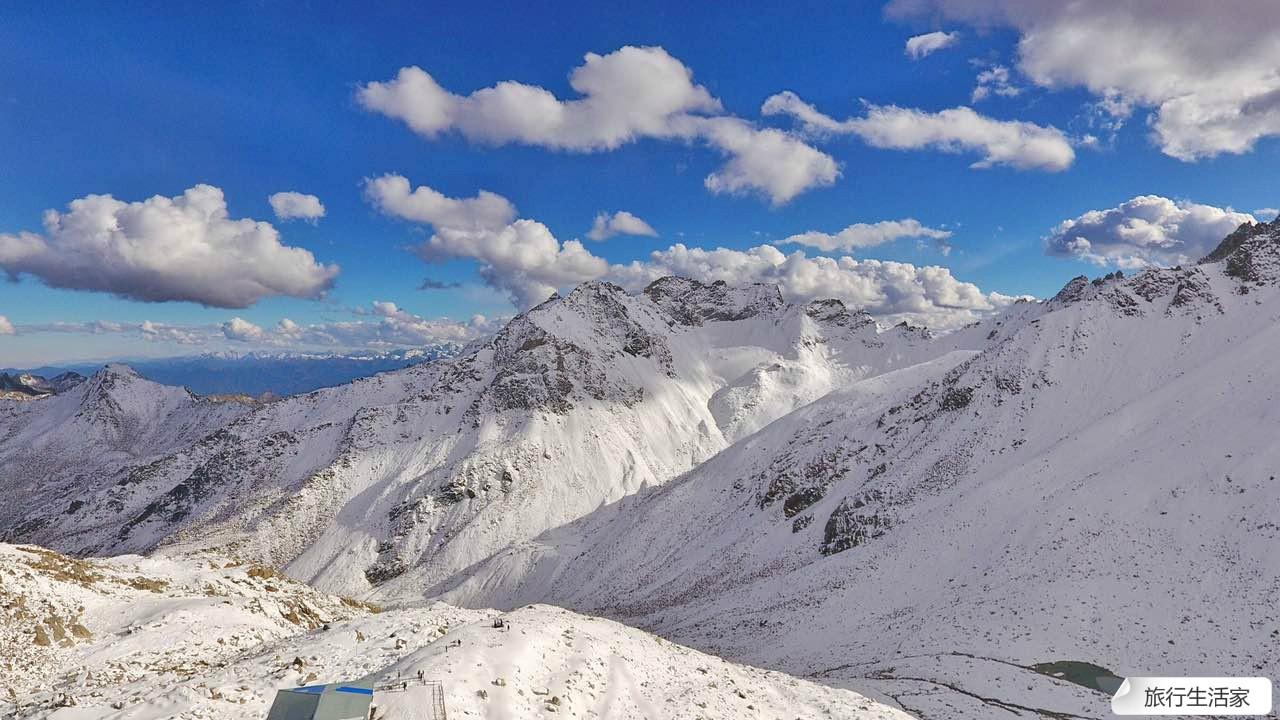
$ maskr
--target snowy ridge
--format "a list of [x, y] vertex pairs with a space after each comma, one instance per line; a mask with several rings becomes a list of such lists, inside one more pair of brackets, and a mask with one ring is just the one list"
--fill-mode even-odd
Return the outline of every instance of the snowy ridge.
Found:
[[[848, 382], [939, 355], [950, 348], [913, 329], [895, 328], [881, 333], [865, 314], [848, 312], [835, 300], [798, 307], [784, 303], [774, 286], [732, 287], [671, 278], [658, 281], [636, 296], [608, 283], [587, 283], [512, 320], [501, 332], [450, 359], [407, 368], [241, 412], [227, 422], [204, 424], [187, 444], [143, 445], [132, 453], [138, 461], [100, 469], [93, 483], [66, 477], [57, 504], [23, 508], [29, 524], [9, 528], [7, 537], [75, 552], [191, 552], [210, 549], [278, 567], [323, 589], [346, 594], [415, 597], [507, 546], [559, 526], [648, 486], [657, 486], [715, 454], [736, 439]], [[15, 445], [1, 451], [0, 458], [22, 453]]]

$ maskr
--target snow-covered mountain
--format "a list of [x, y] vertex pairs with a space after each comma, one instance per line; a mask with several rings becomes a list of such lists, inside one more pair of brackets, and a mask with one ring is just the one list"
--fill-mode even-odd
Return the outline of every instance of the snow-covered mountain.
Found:
[[34, 402], [0, 404], [0, 479], [18, 501], [0, 512], [3, 537], [79, 553], [221, 554], [274, 567], [323, 590], [403, 607], [425, 597], [478, 608], [550, 603], [623, 621], [700, 650], [875, 695], [924, 718], [1106, 717], [1106, 689], [1115, 675], [1268, 675], [1280, 668], [1280, 557], [1271, 509], [1280, 501], [1276, 353], [1280, 343], [1280, 223], [1241, 227], [1200, 265], [1072, 281], [1048, 303], [1019, 302], [997, 316], [939, 338], [906, 325], [887, 329], [831, 300], [791, 306], [770, 286], [738, 287], [665, 277], [635, 296], [606, 283], [588, 283], [516, 317], [502, 331], [453, 357], [260, 406], [212, 402], [111, 368], [66, 393]]
[[[496, 611], [459, 609], [442, 604], [387, 610], [318, 592], [265, 568], [206, 558], [188, 561], [123, 557], [89, 561], [70, 558], [38, 547], [0, 545], [0, 715], [14, 719], [257, 720], [265, 716], [277, 689], [334, 681], [415, 679], [419, 669], [441, 683], [449, 717], [657, 718], [828, 717], [855, 720], [907, 720], [907, 716], [851, 692], [727, 662], [604, 619], [584, 617], [558, 608], [534, 606], [500, 616]], [[373, 698], [381, 719], [404, 720], [422, 717], [424, 687], [411, 682], [403, 692], [380, 692]], [[495, 617], [504, 619], [504, 629], [493, 628]]]
[[679, 479], [609, 506], [476, 566], [443, 597], [452, 602], [501, 607], [544, 601], [613, 617], [711, 652], [888, 697], [921, 718], [1108, 717], [1107, 696], [1063, 679], [1105, 688], [1107, 675], [1275, 676], [1280, 670], [1280, 528], [1273, 514], [1280, 501], [1280, 364], [1280, 223], [1241, 228], [1200, 265], [1072, 281], [1050, 303], [1021, 305], [970, 330], [990, 335], [990, 345], [973, 356], [959, 353], [849, 384], [733, 445]]
[[93, 502], [110, 503], [114, 484], [158, 457], [181, 450], [251, 410], [246, 404], [198, 398], [185, 389], [161, 385], [144, 379], [125, 366], [109, 365], [91, 377], [53, 396], [24, 402], [0, 401], [0, 479], [7, 499], [0, 507], [0, 537], [54, 537], [69, 540], [79, 526], [75, 518]]
[[[516, 318], [495, 336], [472, 346], [458, 356], [257, 407], [214, 406], [175, 389], [160, 394], [201, 415], [188, 422], [161, 400], [143, 413], [169, 432], [188, 427], [180, 437], [137, 438], [131, 461], [85, 473], [77, 454], [58, 448], [63, 465], [26, 444], [27, 435], [44, 435], [73, 409], [68, 395], [65, 410], [12, 418], [0, 452], [0, 467], [31, 466], [62, 483], [41, 505], [33, 499], [4, 524], [8, 538], [80, 553], [216, 550], [279, 567], [325, 590], [360, 596], [376, 588], [414, 598], [492, 554], [688, 470], [764, 424], [857, 379], [917, 363], [978, 337], [960, 334], [939, 342], [920, 329], [901, 326], [881, 332], [867, 314], [851, 312], [835, 301], [788, 305], [773, 286], [732, 287], [667, 277], [634, 296], [608, 283], [587, 283]], [[84, 396], [123, 371], [113, 367], [85, 385]]]

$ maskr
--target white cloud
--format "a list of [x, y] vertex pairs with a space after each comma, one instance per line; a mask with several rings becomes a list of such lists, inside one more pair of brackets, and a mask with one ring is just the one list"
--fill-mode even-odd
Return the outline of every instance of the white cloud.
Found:
[[[956, 280], [946, 268], [850, 258], [807, 257], [801, 250], [787, 255], [771, 245], [762, 245], [746, 251], [692, 248], [680, 244], [652, 253], [647, 260], [615, 266], [592, 254], [577, 240], [559, 242], [544, 224], [522, 218], [500, 229], [460, 229], [436, 224], [432, 237], [414, 250], [427, 262], [466, 257], [479, 261], [482, 276], [490, 286], [504, 291], [518, 307], [528, 307], [546, 299], [553, 292], [589, 280], [606, 278], [635, 290], [664, 275], [682, 275], [706, 281], [724, 280], [729, 283], [770, 282], [779, 284], [788, 299], [800, 301], [833, 296], [893, 322], [905, 319], [939, 328], [957, 327], [1014, 300], [996, 293], [984, 294], [974, 285]], [[946, 239], [950, 234], [908, 219], [850, 227], [826, 240], [810, 233], [787, 241], [829, 244], [833, 250], [846, 244], [863, 247], [904, 236]], [[393, 303], [379, 301], [370, 311], [391, 321], [404, 312]]]
[[357, 98], [365, 107], [405, 121], [418, 133], [431, 138], [448, 129], [456, 129], [470, 140], [497, 145], [513, 142], [578, 151], [611, 150], [641, 137], [669, 135], [668, 121], [677, 114], [720, 111], [720, 103], [703, 87], [692, 82], [692, 72], [660, 47], [624, 47], [605, 56], [588, 52], [584, 63], [570, 73], [570, 86], [583, 97], [577, 100], [560, 100], [544, 88], [506, 81], [464, 97], [442, 89], [429, 74], [417, 67], [402, 68], [394, 81], [369, 83], [358, 90]]
[[287, 318], [282, 318], [275, 327], [276, 334], [286, 342], [295, 342], [301, 339], [303, 328], [291, 319]]
[[839, 166], [833, 158], [784, 132], [773, 128], [759, 129], [744, 121], [734, 118], [690, 118], [689, 122], [703, 138], [729, 156], [727, 164], [704, 179], [704, 184], [712, 193], [743, 194], [760, 191], [769, 197], [775, 206], [784, 204], [803, 192], [814, 187], [832, 185], [840, 175]]
[[240, 342], [250, 342], [261, 343], [266, 339], [267, 333], [260, 327], [239, 317], [234, 317], [221, 326], [224, 336], [229, 340]]
[[[188, 345], [199, 345], [207, 341], [207, 336], [198, 330], [147, 321], [143, 322], [135, 328], [145, 340], [156, 342], [167, 342]], [[123, 331], [130, 326], [112, 326], [100, 324], [94, 328], [99, 332]]]
[[[482, 192], [476, 200], [486, 199], [485, 208], [505, 208], [504, 213], [476, 212], [471, 200], [464, 201], [448, 198], [425, 186], [419, 187], [412, 196], [407, 193], [408, 181], [400, 176], [386, 176], [380, 180], [394, 179], [386, 184], [399, 189], [389, 194], [394, 198], [428, 198], [430, 202], [385, 202], [384, 193], [370, 191], [370, 199], [386, 214], [433, 225], [435, 232], [429, 239], [415, 248], [415, 253], [429, 263], [455, 258], [470, 258], [479, 261], [481, 275], [488, 284], [505, 292], [518, 307], [527, 307], [542, 301], [558, 288], [602, 276], [607, 268], [606, 261], [593, 255], [578, 240], [558, 241], [545, 225], [532, 220], [508, 220], [515, 215], [514, 206], [500, 196]], [[508, 219], [505, 225], [498, 226], [497, 219]], [[375, 180], [369, 187], [380, 187]], [[421, 211], [425, 204], [431, 211]]]
[[317, 196], [290, 191], [276, 193], [267, 198], [278, 220], [286, 221], [296, 219], [303, 219], [314, 223], [326, 213], [325, 207]]
[[935, 112], [890, 106], [866, 105], [866, 116], [838, 121], [822, 113], [789, 90], [768, 98], [761, 109], [764, 115], [789, 115], [800, 121], [806, 131], [816, 135], [833, 134], [855, 134], [872, 146], [893, 149], [919, 149], [930, 148], [950, 153], [975, 152], [984, 156], [971, 167], [985, 168], [1001, 165], [1022, 169], [1061, 171], [1071, 166], [1075, 156], [1068, 138], [1057, 128], [1040, 126], [1029, 122], [996, 120], [979, 114], [966, 106]]
[[951, 329], [968, 323], [1013, 302], [1016, 298], [994, 293], [985, 294], [975, 285], [957, 280], [946, 267], [932, 266], [921, 267], [906, 263], [851, 258], [807, 257], [803, 251], [785, 254], [771, 245], [762, 245], [743, 251], [720, 248], [710, 250], [677, 244], [669, 249], [652, 253], [648, 260], [612, 266], [609, 278], [626, 287], [637, 290], [658, 277], [675, 274], [710, 282], [722, 280], [732, 284], [761, 282], [777, 284], [788, 301], [801, 302], [824, 298], [838, 298], [852, 308], [863, 308], [883, 321], [895, 323], [904, 320], [938, 329]]
[[1029, 122], [995, 120], [979, 114], [967, 107], [959, 107], [932, 113], [893, 106], [869, 106], [867, 116], [858, 122], [858, 134], [867, 142], [876, 147], [895, 149], [912, 149], [931, 148], [951, 153], [974, 152], [981, 154], [983, 158], [971, 165], [977, 169], [1003, 165], [1025, 170], [1061, 171], [1070, 167], [1076, 155], [1065, 135], [1056, 128], [1040, 126]]
[[41, 324], [24, 325], [21, 329], [24, 334], [83, 334], [88, 335], [129, 334], [151, 342], [166, 342], [187, 345], [203, 345], [218, 334], [216, 326], [181, 326], [155, 322], [147, 320], [140, 323], [123, 323], [99, 320], [84, 322], [57, 322]]
[[1057, 0], [893, 0], [887, 11], [893, 17], [947, 18], [980, 26], [1009, 26], [1021, 33], [1018, 45], [1019, 67], [1035, 84], [1048, 88], [1083, 87], [1100, 97], [1114, 97], [1125, 103], [1153, 109], [1152, 136], [1165, 154], [1187, 161], [1223, 154], [1249, 152], [1260, 139], [1280, 135], [1280, 47], [1275, 39], [1280, 31], [1280, 3], [1239, 0], [1212, 2], [1153, 0], [1078, 0], [1068, 3]]
[[602, 241], [618, 235], [624, 235], [657, 237], [658, 233], [644, 220], [627, 211], [618, 211], [613, 214], [603, 213], [597, 214], [592, 227], [587, 234], [588, 238], [595, 241]]
[[959, 39], [959, 32], [950, 32], [937, 31], [919, 35], [908, 38], [905, 44], [905, 52], [912, 60], [917, 60], [937, 51], [954, 45]]
[[767, 116], [788, 115], [801, 122], [804, 132], [816, 136], [855, 133], [858, 126], [855, 119], [839, 121], [819, 111], [812, 105], [806, 102], [792, 91], [786, 90], [767, 98], [761, 107], [761, 114]]
[[23, 334], [56, 333], [93, 335], [114, 334], [132, 335], [147, 341], [213, 348], [224, 347], [312, 350], [349, 350], [396, 347], [410, 348], [447, 342], [466, 342], [496, 331], [504, 319], [489, 319], [479, 314], [464, 323], [444, 317], [429, 319], [409, 313], [388, 302], [374, 302], [369, 311], [357, 310], [356, 315], [377, 315], [378, 320], [332, 321], [304, 325], [285, 317], [270, 327], [263, 327], [237, 316], [219, 325], [174, 325], [145, 321], [141, 323], [121, 323], [102, 321], [69, 323], [65, 322], [21, 326]]
[[1149, 195], [1136, 197], [1116, 207], [1088, 212], [1058, 225], [1046, 239], [1046, 251], [1052, 255], [1074, 257], [1102, 265], [1111, 265], [1123, 268], [1139, 268], [1152, 265], [1167, 266], [1191, 263], [1211, 252], [1224, 237], [1246, 222], [1254, 222], [1254, 216], [1229, 209]]
[[472, 142], [494, 145], [514, 143], [578, 152], [606, 151], [643, 138], [704, 142], [728, 156], [727, 166], [707, 177], [706, 186], [714, 192], [760, 192], [779, 205], [808, 189], [833, 183], [839, 173], [834, 159], [779, 130], [758, 128], [746, 121], [724, 114], [720, 102], [704, 87], [693, 82], [691, 70], [660, 47], [625, 47], [606, 55], [586, 54], [584, 64], [571, 71], [569, 83], [581, 98], [563, 101], [544, 88], [508, 81], [461, 96], [443, 89], [430, 74], [418, 67], [403, 67], [392, 81], [367, 83], [357, 90], [357, 101], [365, 108], [403, 121], [417, 133], [429, 139], [454, 129]]
[[433, 236], [414, 250], [420, 257], [428, 262], [461, 257], [477, 259], [481, 264], [480, 274], [491, 286], [506, 291], [517, 307], [528, 307], [542, 301], [558, 289], [601, 276], [607, 268], [606, 261], [593, 255], [577, 240], [558, 241], [546, 226], [537, 221], [520, 219], [500, 230], [463, 230], [438, 226]]
[[801, 244], [828, 252], [836, 250], [850, 251], [887, 244], [902, 238], [929, 238], [938, 242], [945, 254], [950, 250], [946, 242], [952, 236], [952, 232], [925, 226], [913, 218], [883, 221], [872, 224], [858, 223], [852, 224], [834, 234], [814, 231], [793, 235], [782, 240], [782, 244]]
[[276, 330], [276, 336], [283, 336], [287, 332], [293, 341], [322, 346], [329, 345], [348, 347], [383, 347], [394, 346], [409, 347], [446, 342], [466, 342], [496, 331], [505, 320], [492, 320], [477, 314], [465, 323], [446, 318], [428, 319], [409, 312], [390, 301], [374, 301], [368, 313], [380, 317], [378, 321], [337, 322], [300, 326], [290, 320], [287, 331], [283, 320]]
[[221, 189], [199, 184], [174, 198], [156, 196], [140, 202], [122, 202], [109, 195], [90, 195], [69, 203], [69, 212], [45, 211], [45, 235], [32, 233], [0, 234], [0, 265], [13, 279], [29, 273], [51, 287], [106, 292], [125, 298], [144, 301], [189, 301], [216, 307], [243, 308], [269, 296], [320, 297], [333, 285], [339, 266], [319, 264], [308, 250], [282, 245], [279, 234], [269, 223], [246, 219], [230, 219]]
[[4, 315], [0, 315], [0, 335], [13, 335], [17, 333], [12, 322]]
[[397, 174], [388, 174], [365, 181], [365, 196], [384, 213], [417, 222], [460, 229], [483, 230], [497, 230], [510, 224], [516, 218], [516, 209], [508, 200], [492, 192], [480, 190], [475, 198], [459, 199], [449, 198], [429, 187], [420, 186], [410, 192], [410, 183], [406, 178]]
[[1268, 221], [1275, 220], [1280, 214], [1280, 209], [1274, 208], [1261, 208], [1254, 210], [1253, 214], [1260, 220]]
[[1022, 89], [1012, 82], [1009, 68], [998, 64], [987, 66], [979, 73], [976, 80], [977, 84], [972, 92], [971, 101], [977, 103], [994, 95], [1002, 97], [1016, 97], [1022, 93]]

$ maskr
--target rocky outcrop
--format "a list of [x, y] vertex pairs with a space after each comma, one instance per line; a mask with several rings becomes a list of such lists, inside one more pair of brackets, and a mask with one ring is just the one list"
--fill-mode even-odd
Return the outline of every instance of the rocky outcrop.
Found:
[[643, 294], [666, 311], [676, 322], [685, 325], [698, 326], [708, 322], [740, 320], [762, 314], [775, 312], [786, 306], [778, 286], [759, 283], [741, 286], [731, 286], [722, 280], [708, 284], [688, 278], [669, 276], [655, 281], [644, 289]]

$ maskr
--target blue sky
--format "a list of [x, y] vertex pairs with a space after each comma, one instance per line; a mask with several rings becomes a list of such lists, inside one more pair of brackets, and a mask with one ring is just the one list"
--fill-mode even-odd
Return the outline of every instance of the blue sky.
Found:
[[[429, 222], [407, 220], [370, 201], [362, 181], [392, 172], [453, 199], [496, 192], [562, 242], [585, 237], [597, 213], [624, 210], [645, 220], [658, 234], [583, 241], [586, 251], [610, 265], [641, 261], [674, 245], [744, 251], [768, 242], [783, 252], [948, 267], [953, 282], [973, 285], [982, 294], [1051, 296], [1070, 276], [1163, 263], [1208, 241], [1187, 235], [1191, 222], [1154, 221], [1157, 246], [1110, 247], [1134, 197], [1161, 196], [1184, 219], [1191, 204], [1218, 210], [1196, 227], [1207, 233], [1279, 202], [1272, 177], [1278, 160], [1271, 115], [1252, 121], [1258, 132], [1233, 128], [1248, 147], [1214, 145], [1222, 129], [1179, 126], [1156, 137], [1175, 109], [1150, 89], [1173, 83], [1207, 104], [1217, 58], [1197, 58], [1198, 46], [1171, 50], [1192, 56], [1161, 83], [1140, 79], [1105, 90], [1106, 78], [1055, 65], [1055, 50], [1018, 43], [1030, 33], [1070, 22], [1049, 9], [1014, 17], [997, 2], [902, 2], [903, 6], [758, 3], [720, 8], [559, 3], [552, 8], [393, 5], [358, 11], [339, 3], [245, 3], [198, 11], [148, 3], [6, 4], [0, 39], [0, 265], [17, 279], [0, 283], [0, 311], [13, 333], [0, 335], [0, 366], [119, 356], [182, 354], [218, 349], [318, 347], [322, 335], [346, 350], [370, 339], [373, 347], [482, 332], [484, 323], [450, 331], [438, 319], [498, 318], [518, 311], [505, 273], [523, 272], [456, 249], [425, 261], [411, 250], [441, 229]], [[460, 124], [424, 137], [405, 118], [372, 109], [358, 95], [369, 82], [391, 82], [402, 67], [417, 66], [458, 97], [509, 80], [540, 87], [562, 100], [578, 99], [568, 77], [589, 52], [606, 56], [626, 46], [660, 48], [721, 105], [712, 115], [736, 117], [756, 129], [775, 128], [835, 161], [841, 175], [777, 204], [760, 191], [711, 193], [704, 180], [727, 160], [703, 140], [635, 135], [614, 148], [587, 152], [516, 140], [478, 141]], [[246, 307], [210, 307], [179, 297], [143, 302], [71, 277], [90, 289], [48, 288], [32, 262], [6, 259], [3, 237], [42, 232], [42, 213], [91, 194], [109, 194], [126, 203], [179, 195], [200, 183], [222, 189], [229, 216], [271, 222], [284, 246], [309, 250], [318, 265], [341, 267], [323, 296], [269, 292]], [[971, 167], [983, 150], [946, 151], [942, 142], [906, 149], [875, 147], [866, 130], [808, 133], [797, 118], [761, 114], [762, 102], [785, 90], [838, 123], [884, 105], [930, 113], [968, 107], [985, 120], [1055, 129], [1075, 155], [1067, 168]], [[949, 235], [944, 245], [914, 237], [834, 252], [782, 241], [796, 234], [907, 218]], [[930, 300], [926, 306], [880, 301], [877, 314], [946, 323], [945, 311], [962, 311], [961, 319], [997, 309], [1000, 302]], [[277, 220], [267, 196], [293, 190], [320, 198], [326, 213], [315, 222]], [[1197, 19], [1189, 5], [1155, 18], [1136, 15], [1160, 6], [1136, 2], [1130, 29], [1191, 26]], [[954, 43], [916, 60], [903, 52], [907, 38], [935, 31], [956, 32]], [[997, 66], [1008, 69], [1007, 93], [974, 100], [978, 74]], [[1115, 209], [1114, 222], [1083, 223], [1059, 238], [1054, 228], [1088, 211]], [[1097, 103], [1108, 97], [1128, 106], [1112, 138]], [[1236, 66], [1273, 60], [1243, 41]], [[271, 333], [283, 317], [317, 334]], [[264, 332], [228, 333], [222, 325], [237, 317]], [[97, 333], [51, 326], [111, 322]], [[1268, 14], [1247, 24], [1261, 34], [1276, 19]], [[424, 277], [460, 287], [421, 291]], [[1124, 27], [1099, 3], [1096, 21]], [[144, 321], [185, 334], [143, 333]], [[348, 334], [320, 333], [332, 323], [347, 324]], [[400, 324], [361, 334], [352, 325]], [[1089, 253], [1071, 240], [1089, 238]]]

